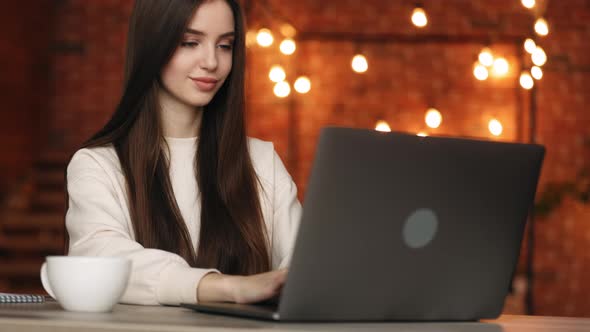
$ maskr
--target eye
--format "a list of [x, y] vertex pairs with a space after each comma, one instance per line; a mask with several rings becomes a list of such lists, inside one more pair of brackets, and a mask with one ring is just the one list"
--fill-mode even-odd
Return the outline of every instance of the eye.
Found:
[[188, 41], [180, 43], [181, 47], [186, 47], [193, 48], [199, 45], [199, 42], [193, 41]]
[[218, 46], [218, 47], [224, 50], [228, 50], [228, 51], [233, 49], [233, 45], [231, 44], [221, 44], [219, 45]]

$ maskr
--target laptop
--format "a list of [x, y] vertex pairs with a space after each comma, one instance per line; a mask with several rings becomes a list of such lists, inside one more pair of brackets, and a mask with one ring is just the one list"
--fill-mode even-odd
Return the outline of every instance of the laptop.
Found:
[[538, 145], [440, 137], [423, 137], [400, 133], [386, 133], [369, 130], [345, 128], [325, 128], [321, 132], [287, 279], [276, 305], [250, 305], [222, 303], [181, 304], [196, 311], [280, 321], [472, 321], [497, 318], [500, 314], [516, 267], [528, 213], [532, 206], [545, 149]]

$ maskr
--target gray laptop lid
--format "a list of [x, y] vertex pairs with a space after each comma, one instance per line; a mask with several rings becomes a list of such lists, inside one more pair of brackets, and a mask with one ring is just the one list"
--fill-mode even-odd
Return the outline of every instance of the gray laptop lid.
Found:
[[281, 296], [278, 315], [281, 320], [472, 320], [497, 317], [501, 311], [517, 260], [527, 216], [533, 201], [544, 153], [543, 146], [375, 132], [371, 130], [339, 128], [327, 128], [322, 131], [305, 199], [303, 215], [287, 280]]

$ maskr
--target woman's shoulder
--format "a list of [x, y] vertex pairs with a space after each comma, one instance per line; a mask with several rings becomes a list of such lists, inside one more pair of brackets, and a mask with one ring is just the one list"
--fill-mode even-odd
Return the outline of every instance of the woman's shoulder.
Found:
[[258, 176], [268, 180], [272, 180], [273, 178], [275, 158], [276, 158], [276, 154], [273, 143], [269, 141], [265, 141], [257, 138], [252, 137], [248, 137], [248, 142], [249, 150], [252, 162], [256, 172]]
[[119, 159], [115, 150], [112, 145], [97, 147], [79, 149], [75, 152], [70, 161], [67, 168], [68, 178], [78, 176], [87, 173], [105, 173], [110, 175], [114, 174], [121, 173], [121, 169]]

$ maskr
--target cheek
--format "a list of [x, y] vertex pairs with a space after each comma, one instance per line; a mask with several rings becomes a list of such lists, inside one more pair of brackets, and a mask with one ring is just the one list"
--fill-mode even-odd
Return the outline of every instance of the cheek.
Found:
[[176, 81], [185, 79], [190, 73], [190, 69], [192, 68], [192, 64], [189, 57], [184, 56], [178, 51], [172, 58], [168, 64], [163, 68], [161, 75], [162, 82], [167, 85], [171, 85]]

